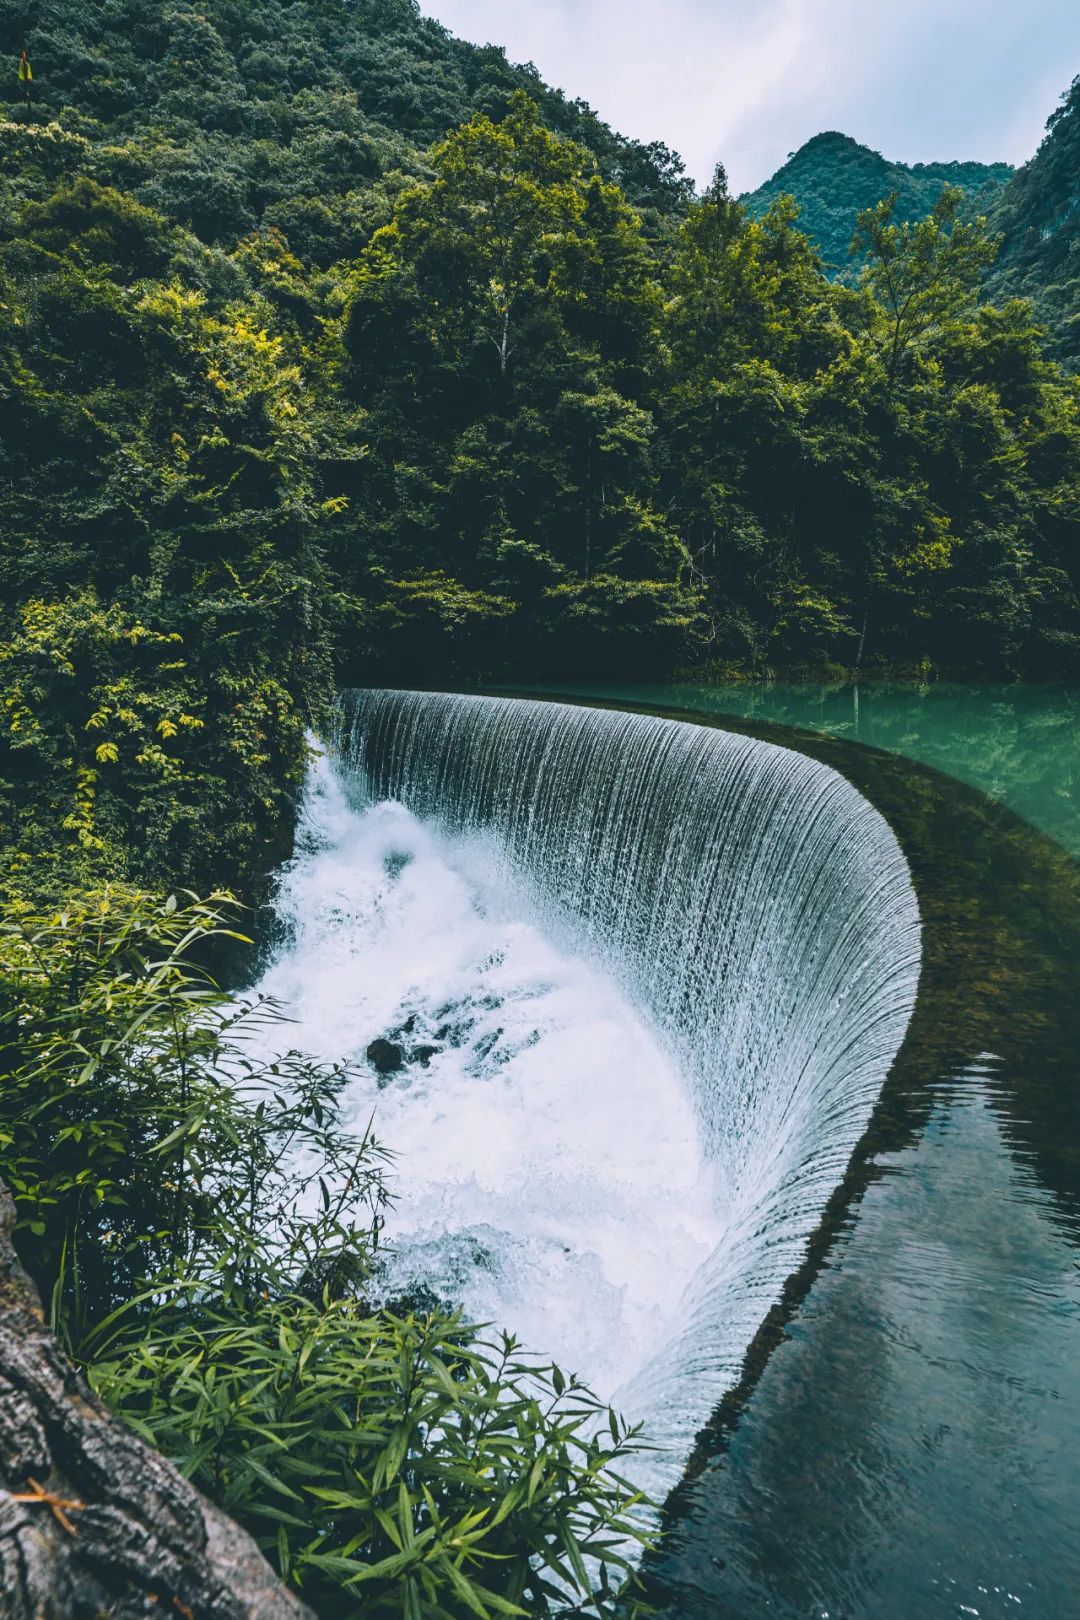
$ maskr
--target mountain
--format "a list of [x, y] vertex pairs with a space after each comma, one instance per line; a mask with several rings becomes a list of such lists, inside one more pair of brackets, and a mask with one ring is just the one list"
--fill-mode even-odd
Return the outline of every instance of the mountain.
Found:
[[766, 183], [740, 198], [753, 217], [760, 217], [781, 194], [792, 194], [801, 208], [800, 226], [818, 245], [828, 272], [835, 275], [848, 264], [848, 250], [858, 213], [894, 191], [898, 194], [898, 220], [917, 219], [929, 213], [946, 183], [964, 188], [969, 212], [986, 213], [1014, 172], [1007, 163], [947, 162], [910, 165], [892, 161], [840, 132], [824, 132], [807, 141]]
[[1029, 298], [1049, 332], [1051, 351], [1071, 369], [1080, 369], [1080, 76], [1076, 77], [1047, 123], [1047, 132], [1035, 156], [1018, 170], [996, 198], [990, 211], [990, 224], [1002, 237], [1002, 250], [986, 286], [996, 302], [1015, 295]]

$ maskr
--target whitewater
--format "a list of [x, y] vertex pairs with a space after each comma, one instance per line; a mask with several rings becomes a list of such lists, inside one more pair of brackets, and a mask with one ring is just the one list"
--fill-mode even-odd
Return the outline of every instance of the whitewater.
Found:
[[[913, 1007], [919, 968], [919, 916], [905, 860], [884, 820], [836, 773], [787, 749], [679, 722], [534, 702], [415, 693], [347, 694], [339, 736], [309, 770], [294, 858], [281, 875], [276, 898], [277, 944], [260, 985], [294, 1020], [289, 1041], [318, 1057], [355, 1065], [341, 1104], [345, 1123], [373, 1129], [395, 1156], [381, 1286], [389, 1298], [408, 1294], [461, 1304], [469, 1318], [507, 1329], [647, 1427], [659, 1446], [644, 1468], [652, 1490], [674, 1483], [696, 1432], [737, 1373], [748, 1343], [794, 1267], [866, 1124]], [[364, 1055], [374, 1040], [393, 1042], [401, 1067], [381, 1075]]]

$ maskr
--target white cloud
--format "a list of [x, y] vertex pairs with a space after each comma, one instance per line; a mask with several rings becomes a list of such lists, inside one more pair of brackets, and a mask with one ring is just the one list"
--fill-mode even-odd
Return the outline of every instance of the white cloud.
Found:
[[1080, 64], [1080, 7], [1068, 0], [849, 0], [420, 0], [423, 8], [465, 39], [504, 45], [513, 61], [532, 60], [546, 80], [587, 101], [615, 128], [644, 140], [660, 138], [680, 151], [698, 182], [705, 183], [717, 161], [725, 162], [735, 191], [759, 185], [801, 142], [823, 129], [840, 129], [895, 158], [912, 161], [954, 158], [1025, 160], [1036, 146], [1046, 118]]

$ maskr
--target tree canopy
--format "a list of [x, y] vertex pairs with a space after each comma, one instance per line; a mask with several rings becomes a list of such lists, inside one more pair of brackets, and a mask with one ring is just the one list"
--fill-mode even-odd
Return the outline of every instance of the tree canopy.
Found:
[[[13, 73], [0, 130], [0, 467], [4, 488], [1, 789], [11, 830], [6, 882], [39, 886], [69, 873], [251, 886], [285, 850], [309, 729], [323, 729], [337, 680], [649, 675], [700, 662], [760, 669], [837, 663], [1056, 677], [1080, 666], [1080, 404], [1029, 301], [986, 302], [988, 285], [1014, 291], [1016, 254], [995, 271], [996, 233], [978, 211], [984, 176], [939, 165], [850, 211], [848, 271], [831, 279], [790, 196], [750, 209], [730, 197], [723, 173], [695, 200], [672, 152], [627, 141], [497, 50], [463, 45], [405, 0], [245, 0], [153, 8], [143, 1], [0, 3], [9, 36], [25, 40], [35, 69], [29, 107]], [[1015, 188], [1065, 170], [1073, 95]]]

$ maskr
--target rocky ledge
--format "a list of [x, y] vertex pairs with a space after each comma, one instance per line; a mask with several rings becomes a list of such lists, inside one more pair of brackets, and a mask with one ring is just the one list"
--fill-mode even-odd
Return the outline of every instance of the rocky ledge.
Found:
[[111, 1417], [47, 1331], [37, 1291], [19, 1264], [11, 1242], [15, 1206], [0, 1183], [0, 1612], [6, 1620], [243, 1620], [314, 1620], [310, 1610], [283, 1588], [249, 1536], [200, 1495], [169, 1462]]

